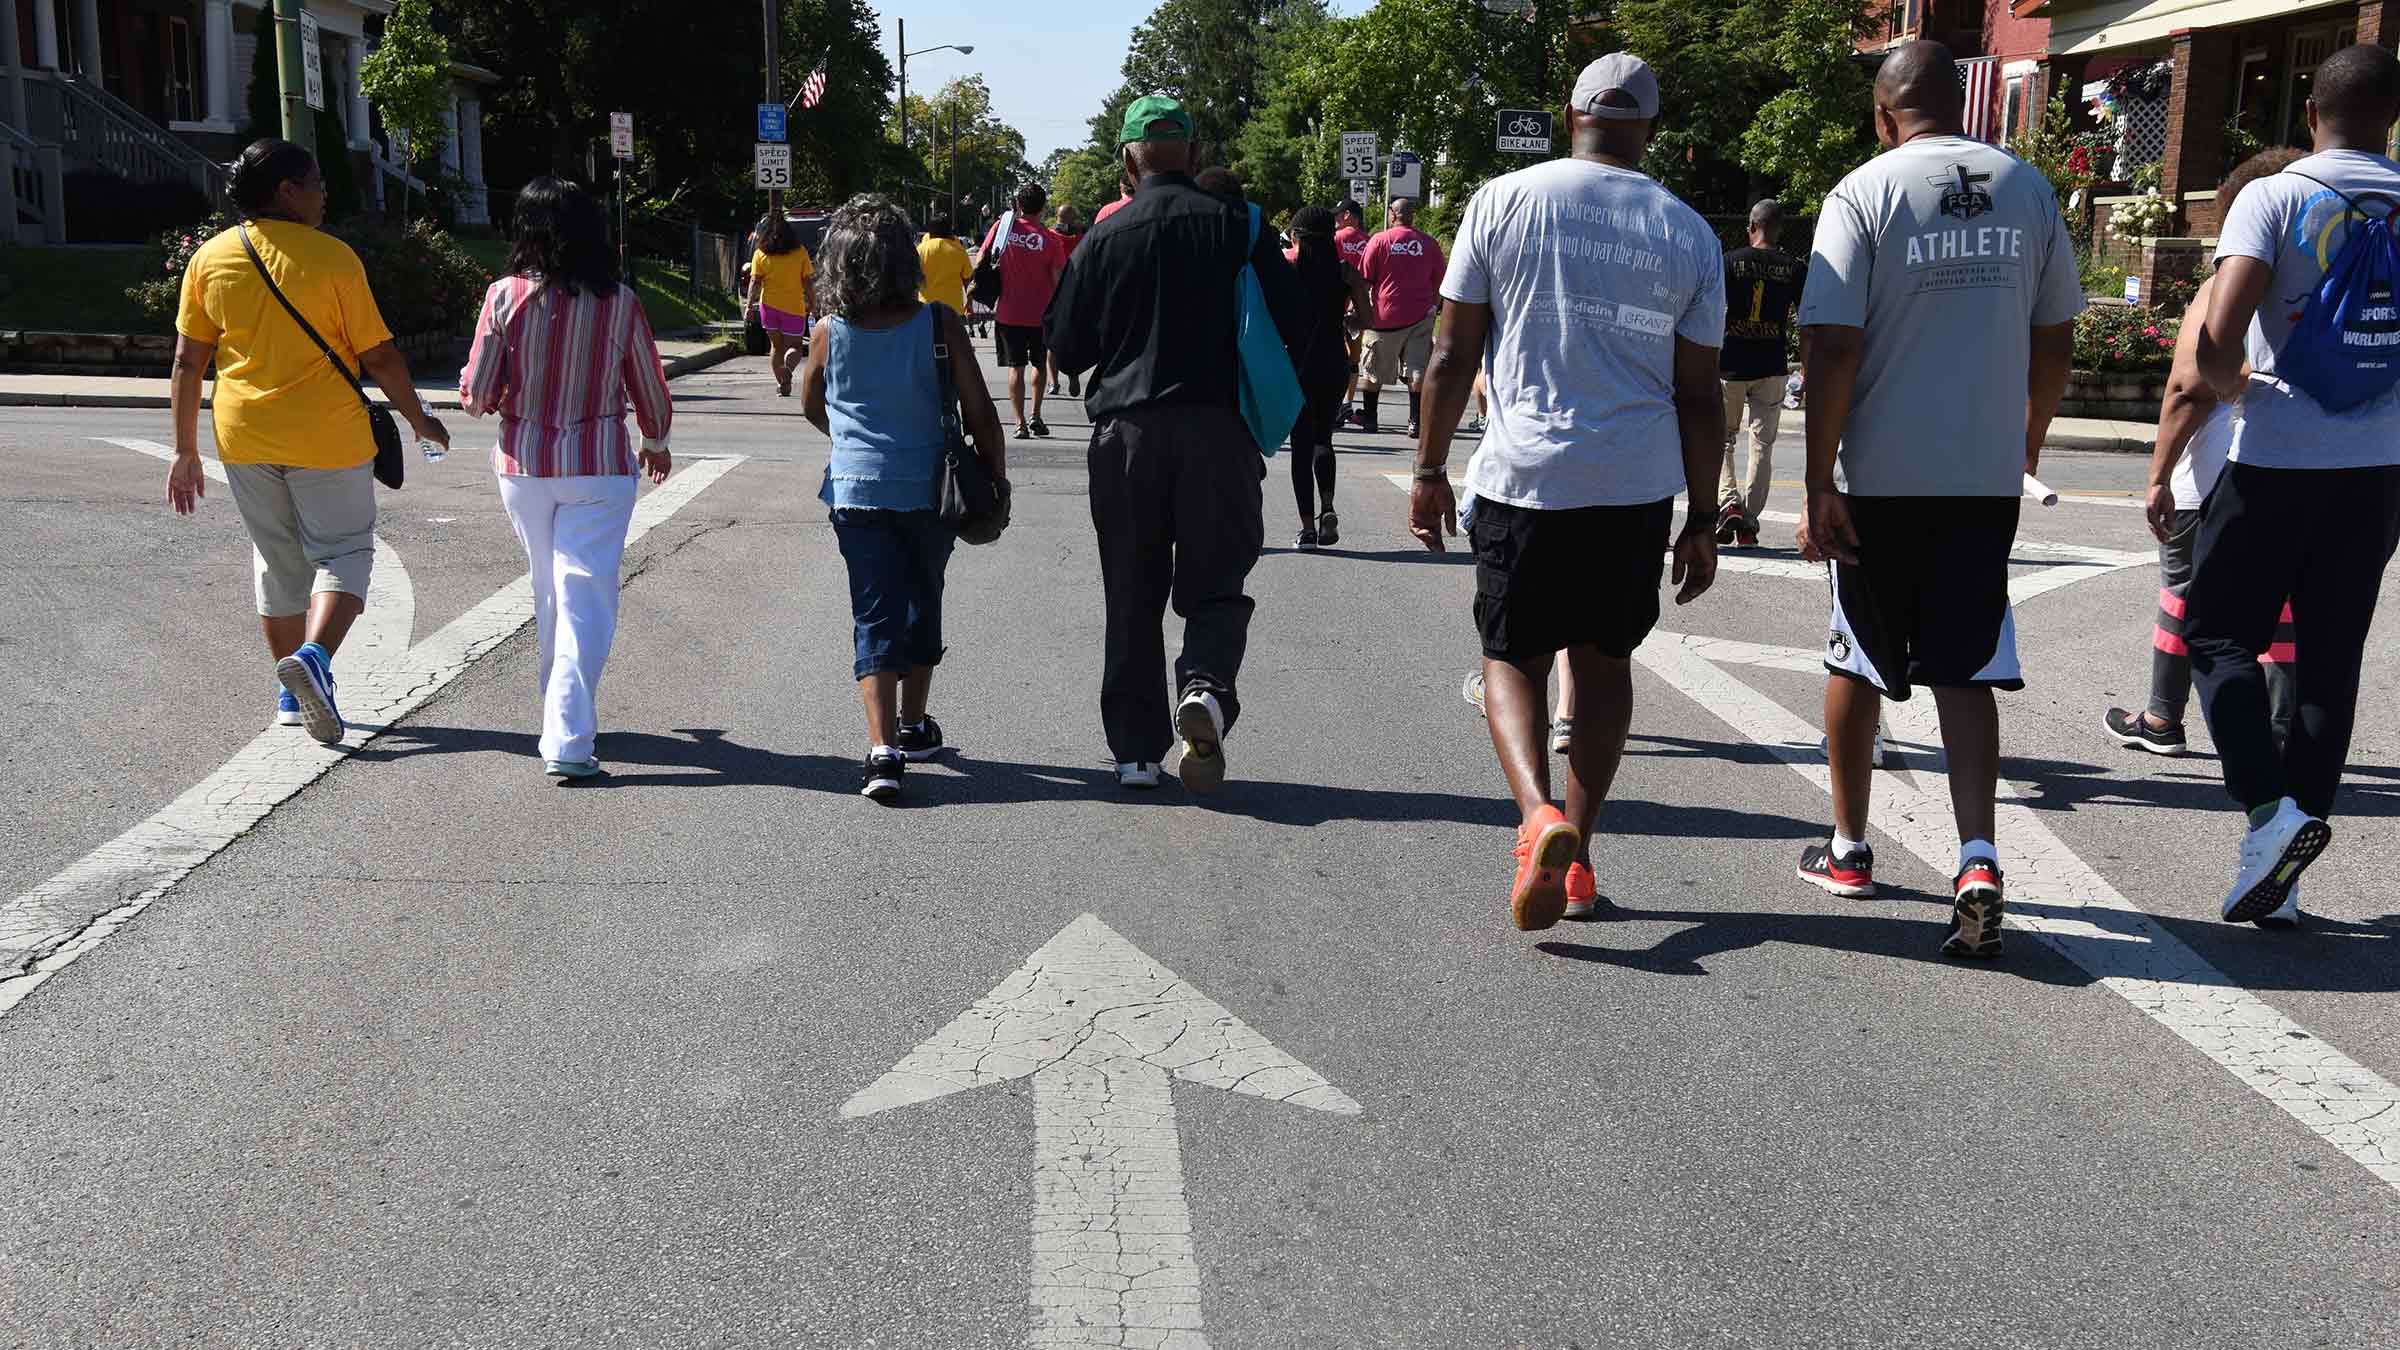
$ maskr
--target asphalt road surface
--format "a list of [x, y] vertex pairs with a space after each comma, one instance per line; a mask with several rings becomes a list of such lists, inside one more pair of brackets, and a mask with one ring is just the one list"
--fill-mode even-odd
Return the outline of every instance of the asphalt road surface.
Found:
[[[344, 658], [347, 710], [388, 728], [321, 756], [266, 727], [274, 690], [250, 614], [247, 546], [222, 488], [187, 522], [163, 505], [165, 413], [12, 410], [0, 424], [0, 786], [11, 807], [0, 886], [0, 1343], [29, 1346], [1667, 1346], [2386, 1347], [2400, 1342], [2400, 925], [2388, 885], [2400, 798], [2391, 625], [2376, 638], [2334, 849], [2306, 877], [2307, 929], [2278, 935], [2215, 921], [2240, 831], [2205, 750], [2175, 762], [2123, 752], [2098, 734], [2102, 709], [2143, 698], [2156, 580], [2131, 457], [2052, 455], [2044, 476], [2070, 498], [2024, 512], [2015, 581], [2030, 690], [2003, 700], [2012, 929], [1997, 965], [1939, 959], [1954, 848], [1927, 703], [1892, 709], [1895, 766], [1876, 781], [1882, 899], [1837, 901], [1791, 874], [1830, 817], [1816, 745], [1824, 587], [1777, 526], [1642, 650], [1633, 742], [1595, 852], [1617, 918], [1520, 935], [1505, 912], [1513, 818], [1482, 725], [1457, 690], [1476, 657], [1467, 559], [1424, 554], [1407, 536], [1399, 436], [1341, 438], [1341, 547], [1299, 555], [1283, 461], [1267, 466], [1268, 551], [1224, 793], [1121, 795], [1097, 727], [1100, 607], [1077, 404], [1050, 404], [1051, 440], [1011, 443], [1016, 523], [1000, 544], [957, 553], [936, 709], [959, 753], [915, 774], [899, 810], [862, 801], [844, 571], [816, 496], [826, 444], [748, 360], [676, 382], [678, 478], [647, 494], [601, 708], [606, 779], [563, 790], [540, 776], [522, 562], [477, 447], [491, 432], [452, 416], [462, 449], [384, 499], [373, 619], [389, 646]], [[1799, 446], [1789, 427], [1772, 510], [1794, 510]]]

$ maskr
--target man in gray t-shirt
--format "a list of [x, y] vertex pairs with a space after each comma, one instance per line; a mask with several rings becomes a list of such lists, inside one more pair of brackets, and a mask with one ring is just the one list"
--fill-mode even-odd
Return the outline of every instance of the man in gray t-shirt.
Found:
[[1874, 118], [1887, 152], [1846, 177], [1824, 201], [1798, 318], [1808, 335], [1807, 494], [1799, 541], [1805, 556], [1828, 563], [1833, 598], [1825, 713], [1836, 821], [1831, 842], [1804, 850], [1798, 875], [1838, 895], [1873, 895], [1872, 852], [1864, 845], [1873, 743], [1883, 696], [1906, 700], [1915, 683], [1931, 686], [1939, 710], [1961, 846], [1947, 956], [1997, 956], [2004, 894], [1993, 836], [1999, 736], [1993, 688], [2022, 689], [2007, 588], [2022, 476], [2032, 468], [2067, 379], [2074, 316], [2085, 306], [2073, 251], [2050, 184], [2035, 168], [1962, 134], [1962, 94], [1946, 47], [1915, 41], [1889, 54], [1876, 80]]
[[[2400, 541], [2400, 385], [2373, 394], [2371, 380], [2356, 391], [2364, 400], [2336, 413], [2299, 385], [2325, 390], [2308, 364], [2291, 360], [2294, 329], [2309, 324], [2320, 285], [2352, 246], [2371, 247], [2400, 202], [2400, 164], [2383, 155], [2400, 112], [2400, 61], [2382, 47], [2362, 43], [2333, 54], [2316, 70], [2306, 111], [2316, 153], [2243, 191], [2223, 225], [2209, 304], [2195, 348], [2201, 375], [2234, 410], [2229, 461], [2204, 504], [2184, 627], [2197, 693], [2216, 744], [2228, 791], [2250, 816], [2234, 883], [2220, 910], [2229, 922], [2276, 917], [2304, 869], [2324, 848], [2355, 715], [2362, 656], [2384, 572]], [[2296, 714], [2280, 746], [2271, 730], [2270, 698], [2257, 658], [2272, 643], [2287, 594], [2298, 649]], [[2388, 282], [2352, 291], [2356, 365], [2382, 370], [2395, 302]]]

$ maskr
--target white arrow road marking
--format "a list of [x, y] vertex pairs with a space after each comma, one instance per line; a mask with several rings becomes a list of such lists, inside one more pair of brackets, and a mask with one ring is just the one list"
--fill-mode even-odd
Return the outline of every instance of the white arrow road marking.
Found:
[[[2020, 799], [2033, 794], [2003, 780], [1997, 810], [2011, 902], [2007, 923], [2042, 940], [2382, 1180], [2400, 1189], [2400, 1088], [2347, 1056], [2243, 988], [2121, 895], [2056, 837]], [[1662, 632], [1636, 650], [1638, 662], [1826, 792], [1831, 789], [1817, 729], [1728, 673], [1717, 661], [1782, 669], [1823, 669], [1815, 652]], [[1917, 786], [1878, 774], [1872, 824], [1944, 876], [1957, 862], [1957, 842], [1946, 786], [1930, 780]], [[1893, 726], [1909, 740], [1938, 745], [1938, 723], [1928, 699], [1885, 704]]]
[[[521, 576], [395, 659], [341, 664], [340, 700], [353, 728], [343, 744], [325, 746], [291, 728], [271, 728], [167, 807], [0, 908], [0, 1016], [15, 1006], [43, 982], [109, 936], [193, 871], [346, 756], [431, 697], [533, 617], [529, 580]], [[629, 544], [666, 519], [746, 457], [689, 458], [673, 478], [638, 501], [628, 534]]]
[[860, 1117], [1031, 1074], [1035, 1083], [1036, 1175], [1029, 1345], [1037, 1347], [1157, 1347], [1204, 1350], [1196, 1259], [1169, 1077], [1337, 1114], [1359, 1113], [1359, 1105], [1087, 912], [1066, 926], [1021, 968], [841, 1107], [843, 1117]]
[[[391, 660], [406, 652], [413, 634], [415, 607], [413, 583], [399, 555], [378, 533], [374, 539], [374, 571], [366, 607], [345, 641], [343, 653], [351, 659]], [[95, 437], [99, 441], [171, 462], [175, 454], [171, 446], [142, 439]], [[215, 483], [228, 483], [221, 462], [203, 457], [203, 473]]]

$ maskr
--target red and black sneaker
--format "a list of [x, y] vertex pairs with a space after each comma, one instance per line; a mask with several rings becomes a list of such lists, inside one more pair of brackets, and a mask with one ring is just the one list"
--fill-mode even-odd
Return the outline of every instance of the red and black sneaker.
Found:
[[1739, 503], [1727, 502], [1720, 509], [1715, 528], [1715, 541], [1720, 547], [1733, 544], [1739, 532], [1749, 526]]
[[1942, 947], [1942, 954], [1949, 957], [1983, 959], [1998, 957], [2002, 950], [2001, 930], [2005, 911], [2002, 870], [1994, 859], [1970, 858], [1954, 880], [1955, 896], [1951, 930]]
[[1737, 530], [1735, 544], [1743, 549], [1759, 547], [1759, 535], [1754, 522], [1745, 520], [1743, 527]]
[[1812, 845], [1805, 849], [1797, 871], [1799, 877], [1836, 895], [1848, 898], [1872, 898], [1876, 893], [1872, 872], [1873, 856], [1871, 848], [1862, 846], [1837, 858], [1830, 845]]

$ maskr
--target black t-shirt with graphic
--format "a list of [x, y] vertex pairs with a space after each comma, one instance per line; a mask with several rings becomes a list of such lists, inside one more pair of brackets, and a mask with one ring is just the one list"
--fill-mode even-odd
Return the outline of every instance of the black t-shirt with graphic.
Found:
[[1778, 250], [1746, 247], [1725, 254], [1727, 321], [1720, 361], [1721, 377], [1733, 380], [1753, 380], [1787, 373], [1786, 343], [1792, 314], [1805, 282], [1806, 266], [1801, 260]]

